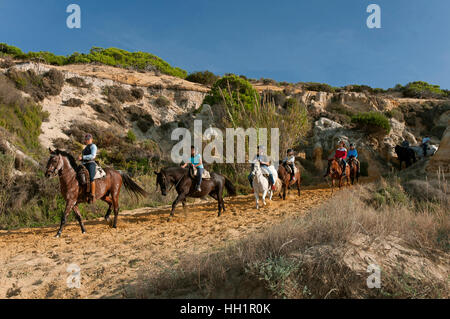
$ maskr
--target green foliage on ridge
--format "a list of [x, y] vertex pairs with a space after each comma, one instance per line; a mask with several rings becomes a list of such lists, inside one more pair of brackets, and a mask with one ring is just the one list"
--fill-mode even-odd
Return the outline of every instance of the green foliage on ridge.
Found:
[[25, 60], [39, 60], [52, 65], [59, 65], [97, 63], [126, 68], [134, 68], [140, 70], [147, 70], [158, 71], [164, 74], [171, 75], [185, 79], [188, 73], [180, 68], [173, 67], [168, 63], [155, 55], [145, 52], [129, 52], [125, 50], [116, 48], [109, 48], [93, 47], [88, 54], [80, 53], [76, 52], [69, 56], [56, 55], [50, 52], [43, 51], [39, 52], [31, 52], [25, 53], [19, 48], [2, 43], [0, 43], [0, 54], [11, 56], [18, 59]]

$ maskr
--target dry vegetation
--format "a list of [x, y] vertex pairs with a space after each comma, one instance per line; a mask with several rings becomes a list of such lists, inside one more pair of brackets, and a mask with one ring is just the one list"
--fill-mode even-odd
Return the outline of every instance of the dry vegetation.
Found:
[[[448, 194], [450, 190], [446, 181], [427, 182], [421, 181], [407, 181], [403, 187], [400, 180], [394, 179], [356, 188], [341, 193], [306, 216], [289, 219], [279, 225], [235, 243], [222, 250], [199, 256], [189, 256], [179, 261], [179, 267], [149, 279], [145, 288], [135, 293], [140, 297], [256, 298], [260, 297], [293, 298], [448, 298], [449, 253], [450, 249], [449, 235], [450, 227]], [[379, 263], [382, 270], [382, 289], [368, 289], [366, 283], [368, 263]], [[426, 186], [427, 192], [415, 193]]]

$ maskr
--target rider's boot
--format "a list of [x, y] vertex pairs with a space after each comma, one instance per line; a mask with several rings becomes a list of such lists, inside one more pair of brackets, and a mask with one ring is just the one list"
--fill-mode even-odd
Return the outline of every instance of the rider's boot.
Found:
[[90, 183], [90, 191], [91, 191], [89, 196], [88, 201], [89, 204], [93, 204], [95, 201], [95, 191], [96, 193], [95, 185], [95, 181], [94, 181]]

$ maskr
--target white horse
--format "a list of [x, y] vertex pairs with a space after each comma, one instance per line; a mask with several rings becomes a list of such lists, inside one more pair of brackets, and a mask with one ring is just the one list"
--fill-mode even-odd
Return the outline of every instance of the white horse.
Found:
[[[260, 165], [259, 161], [254, 163], [254, 168], [252, 172], [253, 178], [253, 182], [254, 194], [256, 201], [256, 208], [259, 209], [259, 194], [262, 193], [262, 197], [263, 205], [266, 206], [266, 202], [265, 200], [267, 195], [269, 195], [269, 200], [271, 201], [273, 197], [274, 193], [269, 184], [268, 178], [264, 176], [264, 172]], [[278, 191], [281, 189], [281, 182], [278, 177], [276, 170], [269, 166], [268, 170], [270, 170], [275, 181], [275, 186]]]
[[[411, 146], [410, 148], [415, 152], [419, 159], [425, 158], [424, 157], [423, 146]], [[433, 156], [438, 150], [438, 147], [434, 145], [430, 145], [430, 143], [427, 148], [427, 157]]]
[[268, 193], [270, 197], [270, 201], [272, 198], [272, 192], [269, 186], [269, 182], [268, 180], [264, 175], [259, 162], [255, 162], [257, 163], [254, 163], [254, 168], [252, 173], [253, 177], [253, 182], [254, 194], [256, 201], [256, 208], [259, 209], [259, 194], [262, 193], [262, 197], [263, 205], [266, 206], [266, 197]]

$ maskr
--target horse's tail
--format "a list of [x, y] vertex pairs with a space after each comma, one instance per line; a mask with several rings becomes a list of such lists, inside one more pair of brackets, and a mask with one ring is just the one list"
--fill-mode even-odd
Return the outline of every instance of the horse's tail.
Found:
[[122, 176], [123, 184], [124, 185], [126, 190], [134, 194], [137, 198], [140, 196], [144, 197], [148, 196], [148, 193], [131, 179], [131, 178], [126, 172], [120, 171], [120, 175]]
[[236, 190], [233, 184], [230, 180], [225, 177], [225, 187], [230, 197], [231, 196], [235, 196], [237, 195]]

